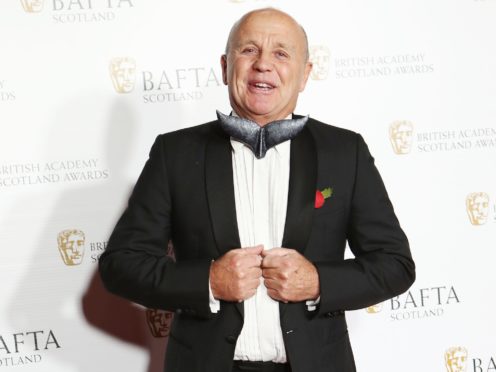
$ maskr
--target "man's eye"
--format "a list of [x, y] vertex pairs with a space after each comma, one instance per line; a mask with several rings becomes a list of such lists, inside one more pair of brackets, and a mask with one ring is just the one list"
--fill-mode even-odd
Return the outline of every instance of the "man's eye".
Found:
[[256, 49], [252, 47], [247, 47], [242, 50], [242, 53], [247, 54], [251, 54], [256, 52]]
[[277, 51], [276, 54], [277, 57], [280, 58], [286, 58], [288, 57], [287, 53], [286, 53], [283, 51]]

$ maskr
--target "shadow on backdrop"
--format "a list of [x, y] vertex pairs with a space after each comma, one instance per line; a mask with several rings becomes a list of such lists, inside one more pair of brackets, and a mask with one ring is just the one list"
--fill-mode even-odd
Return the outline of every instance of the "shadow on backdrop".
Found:
[[[125, 205], [134, 180], [129, 180], [125, 175], [126, 165], [130, 163], [129, 154], [138, 126], [133, 109], [122, 102], [115, 102], [111, 108], [107, 122], [104, 162], [111, 173], [106, 182], [83, 182], [60, 187], [60, 191], [51, 205], [49, 213], [34, 210], [43, 196], [43, 191], [33, 193], [17, 202], [12, 213], [17, 219], [23, 219], [18, 211], [31, 211], [24, 214], [37, 224], [36, 213], [43, 217], [39, 235], [36, 239], [36, 245], [17, 287], [16, 295], [8, 305], [9, 321], [16, 332], [26, 332], [38, 330], [52, 330], [61, 348], [50, 351], [46, 358], [57, 360], [62, 366], [66, 364], [68, 370], [82, 372], [107, 372], [110, 365], [112, 370], [136, 372], [135, 364], [122, 354], [130, 350], [126, 345], [143, 350], [150, 357], [144, 372], [162, 372], [167, 338], [164, 330], [153, 333], [153, 317], [144, 308], [111, 294], [104, 289], [97, 271], [96, 258], [90, 248], [90, 242], [95, 239], [101, 242], [106, 241]], [[87, 105], [91, 107], [91, 103], [82, 98], [67, 102], [54, 119], [55, 125], [52, 129], [51, 138], [85, 138], [84, 131], [88, 130], [84, 119], [75, 114]], [[63, 229], [92, 227], [87, 229], [85, 255], [80, 265], [69, 266], [64, 263], [57, 248], [57, 237]], [[103, 333], [114, 340], [105, 340]], [[66, 157], [62, 150], [57, 156]], [[37, 368], [45, 370], [42, 363]], [[4, 221], [8, 224], [19, 223], [15, 222]]]

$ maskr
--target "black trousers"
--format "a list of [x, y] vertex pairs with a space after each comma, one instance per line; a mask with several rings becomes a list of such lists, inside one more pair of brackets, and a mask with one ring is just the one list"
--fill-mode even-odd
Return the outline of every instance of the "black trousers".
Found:
[[269, 362], [258, 362], [242, 361], [234, 360], [232, 372], [291, 372], [291, 369], [288, 363], [284, 364]]

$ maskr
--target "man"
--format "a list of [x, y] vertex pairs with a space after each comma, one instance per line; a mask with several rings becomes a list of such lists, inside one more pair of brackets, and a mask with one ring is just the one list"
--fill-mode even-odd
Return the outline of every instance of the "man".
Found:
[[[405, 291], [414, 281], [414, 267], [407, 240], [398, 223], [377, 170], [363, 140], [358, 134], [295, 115], [291, 118], [299, 94], [304, 88], [311, 70], [306, 36], [302, 28], [289, 15], [274, 9], [261, 9], [246, 14], [232, 28], [221, 64], [233, 111], [229, 117], [219, 113], [217, 121], [159, 136], [151, 150], [149, 159], [130, 198], [128, 208], [120, 219], [100, 260], [100, 272], [108, 290], [148, 307], [175, 311], [166, 357], [166, 372], [292, 371], [297, 372], [356, 371], [348, 337], [344, 311], [370, 306]], [[165, 254], [169, 239], [173, 241], [176, 263]], [[346, 239], [356, 257], [344, 261]]]

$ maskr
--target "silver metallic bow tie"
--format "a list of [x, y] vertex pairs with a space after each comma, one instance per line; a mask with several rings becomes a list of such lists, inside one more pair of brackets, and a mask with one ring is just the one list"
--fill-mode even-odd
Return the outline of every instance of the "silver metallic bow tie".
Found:
[[225, 132], [236, 140], [242, 142], [252, 150], [257, 159], [263, 158], [268, 149], [294, 137], [303, 129], [309, 117], [307, 116], [296, 119], [279, 120], [271, 122], [262, 127], [250, 120], [234, 116], [225, 115], [217, 110], [217, 115], [220, 125]]

